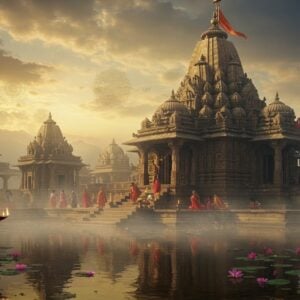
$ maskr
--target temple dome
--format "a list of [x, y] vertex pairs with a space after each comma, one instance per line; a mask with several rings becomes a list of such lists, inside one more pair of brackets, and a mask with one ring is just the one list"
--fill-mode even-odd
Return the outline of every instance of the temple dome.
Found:
[[171, 97], [161, 105], [160, 105], [158, 109], [156, 110], [155, 115], [168, 116], [172, 115], [175, 112], [179, 114], [180, 115], [184, 115], [188, 116], [191, 114], [190, 113], [186, 106], [180, 102], [176, 99], [174, 91], [172, 91]]
[[241, 107], [236, 107], [232, 109], [232, 114], [235, 119], [244, 119], [246, 117], [246, 113], [244, 109]]
[[274, 116], [279, 113], [280, 114], [288, 114], [294, 116], [294, 111], [292, 108], [285, 104], [281, 101], [280, 100], [278, 93], [277, 93], [274, 101], [264, 108], [264, 114], [268, 116]]
[[50, 112], [48, 118], [41, 127], [38, 132], [37, 139], [38, 137], [38, 142], [41, 146], [42, 145], [46, 143], [48, 144], [57, 145], [64, 142], [64, 138], [63, 136], [60, 128], [52, 118], [52, 116]]
[[213, 111], [209, 106], [205, 104], [200, 111], [199, 114], [200, 117], [208, 118], [212, 116], [213, 112]]

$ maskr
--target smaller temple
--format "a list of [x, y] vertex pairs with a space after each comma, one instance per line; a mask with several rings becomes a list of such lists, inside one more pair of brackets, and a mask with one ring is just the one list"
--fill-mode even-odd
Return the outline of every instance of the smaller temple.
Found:
[[0, 178], [1, 178], [3, 183], [2, 186], [1, 190], [4, 192], [5, 192], [9, 189], [8, 184], [9, 179], [13, 176], [17, 176], [19, 175], [19, 171], [15, 169], [11, 169], [9, 163], [5, 162], [0, 162]]
[[128, 182], [130, 179], [131, 171], [131, 167], [129, 162], [129, 158], [124, 152], [122, 148], [116, 143], [114, 139], [113, 139], [112, 143], [107, 147], [105, 151], [100, 154], [99, 157], [98, 162], [92, 174], [95, 183], [105, 183], [124, 182]]
[[27, 148], [27, 153], [25, 156], [21, 156], [18, 161], [18, 166], [22, 172], [21, 189], [24, 193], [30, 194], [33, 198], [36, 206], [44, 206], [43, 202], [48, 196], [51, 190], [64, 190], [69, 193], [72, 190], [78, 191], [79, 187], [79, 171], [84, 165], [82, 162], [80, 157], [73, 155], [73, 148], [67, 141], [63, 135], [60, 128], [52, 118], [51, 113], [50, 113], [48, 118], [41, 127], [37, 135], [32, 142], [30, 142]]

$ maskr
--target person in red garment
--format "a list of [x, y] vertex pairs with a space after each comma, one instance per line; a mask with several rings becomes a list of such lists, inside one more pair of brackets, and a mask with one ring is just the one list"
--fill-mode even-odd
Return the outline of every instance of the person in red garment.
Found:
[[140, 191], [136, 184], [132, 182], [130, 188], [130, 199], [133, 203], [137, 203], [136, 202], [140, 194]]
[[63, 189], [60, 193], [59, 206], [59, 208], [66, 208], [67, 206], [66, 194], [65, 193]]
[[90, 205], [90, 197], [88, 193], [87, 188], [85, 188], [82, 196], [82, 207], [84, 208], [88, 208]]
[[57, 202], [57, 196], [55, 192], [55, 190], [52, 190], [51, 194], [50, 192], [49, 202], [50, 206], [52, 209], [56, 208]]
[[107, 203], [107, 200], [103, 187], [101, 187], [97, 195], [97, 205], [99, 209], [103, 209], [103, 206], [104, 208], [106, 201]]
[[152, 189], [154, 195], [154, 199], [157, 200], [159, 197], [161, 189], [161, 185], [159, 179], [157, 178], [155, 178], [153, 182]]
[[190, 199], [191, 201], [191, 206], [190, 204], [189, 209], [196, 210], [204, 210], [205, 208], [200, 202], [200, 198], [196, 191], [192, 191], [192, 195]]

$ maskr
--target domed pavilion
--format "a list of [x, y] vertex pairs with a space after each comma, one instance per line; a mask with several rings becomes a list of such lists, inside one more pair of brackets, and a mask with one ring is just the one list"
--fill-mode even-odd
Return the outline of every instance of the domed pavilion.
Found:
[[21, 189], [24, 192], [31, 193], [37, 206], [44, 206], [49, 194], [51, 190], [70, 192], [72, 190], [77, 190], [79, 187], [79, 171], [84, 165], [82, 162], [80, 157], [73, 155], [73, 148], [67, 141], [63, 135], [60, 128], [52, 118], [51, 113], [50, 113], [48, 118], [41, 127], [36, 137], [27, 147], [27, 153], [25, 156], [21, 156], [18, 161], [18, 166], [22, 172]]
[[152, 183], [156, 164], [159, 168], [159, 177], [164, 192], [169, 191], [174, 201], [168, 201], [173, 206], [179, 198], [188, 200], [192, 190], [196, 189], [202, 198], [217, 194], [225, 199], [233, 206], [246, 206], [252, 198], [262, 202], [279, 205], [289, 203], [300, 195], [300, 169], [297, 164], [300, 147], [300, 130], [296, 124], [294, 110], [282, 102], [277, 93], [274, 101], [267, 105], [266, 100], [260, 98], [254, 84], [244, 71], [239, 55], [233, 43], [228, 40], [227, 33], [220, 29], [217, 17], [214, 13], [210, 28], [203, 33], [194, 50], [187, 72], [176, 93], [172, 92], [171, 96], [155, 112], [151, 120], [147, 118], [141, 123], [141, 127], [126, 144], [136, 147], [140, 157], [139, 168], [139, 183], [142, 188]]
[[95, 168], [92, 173], [95, 183], [105, 183], [124, 182], [128, 182], [130, 179], [131, 169], [129, 161], [129, 157], [125, 154], [123, 149], [116, 143], [114, 139], [113, 139], [112, 143], [99, 155], [98, 162]]

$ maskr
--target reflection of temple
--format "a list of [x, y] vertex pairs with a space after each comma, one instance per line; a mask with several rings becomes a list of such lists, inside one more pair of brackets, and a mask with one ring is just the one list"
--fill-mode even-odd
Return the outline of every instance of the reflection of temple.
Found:
[[112, 142], [104, 152], [100, 154], [97, 165], [96, 165], [95, 169], [92, 173], [94, 178], [95, 183], [103, 183], [124, 182], [128, 182], [130, 179], [131, 168], [129, 163], [129, 159], [120, 146], [116, 144], [114, 139]]
[[187, 72], [177, 92], [173, 92], [170, 98], [158, 107], [150, 121], [147, 117], [132, 140], [125, 144], [137, 146], [140, 158], [140, 185], [145, 186], [152, 182], [154, 175], [154, 160], [159, 166], [159, 178], [165, 189], [169, 188], [173, 195], [185, 197], [189, 195], [192, 189], [196, 189], [203, 197], [216, 193], [228, 199], [229, 203], [233, 200], [245, 197], [247, 205], [250, 196], [265, 199], [288, 195], [288, 191], [299, 195], [300, 170], [297, 166], [296, 154], [300, 147], [300, 130], [295, 122], [295, 115], [293, 109], [283, 103], [277, 94], [274, 101], [266, 106], [265, 99], [261, 100], [254, 85], [244, 72], [238, 53], [232, 42], [227, 40], [227, 34], [219, 28], [216, 13], [210, 28], [203, 34], [195, 49]]
[[50, 190], [62, 189], [66, 190], [77, 189], [79, 185], [79, 171], [83, 165], [80, 158], [72, 154], [73, 149], [63, 136], [59, 126], [52, 120], [51, 113], [48, 118], [44, 123], [40, 129], [36, 138], [27, 146], [27, 155], [21, 157], [18, 161], [18, 165], [21, 170], [22, 174], [21, 190], [32, 194], [37, 199], [44, 198], [49, 194]]

